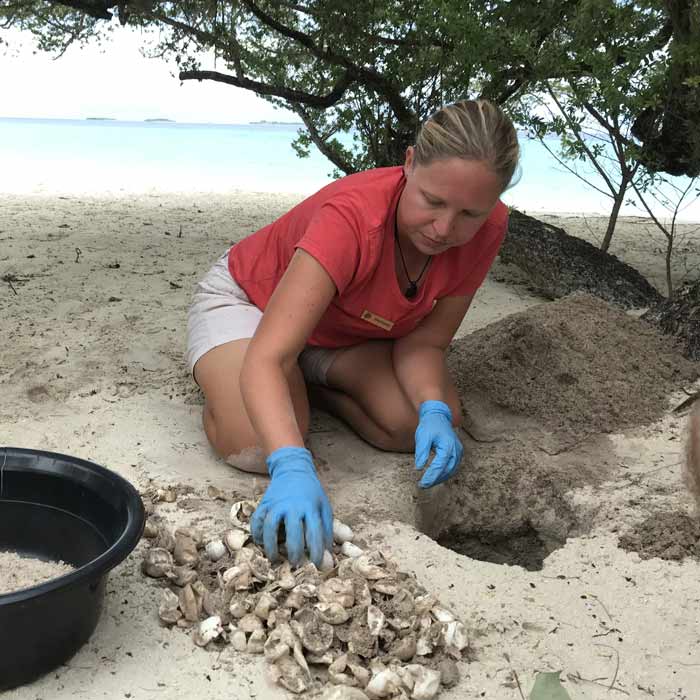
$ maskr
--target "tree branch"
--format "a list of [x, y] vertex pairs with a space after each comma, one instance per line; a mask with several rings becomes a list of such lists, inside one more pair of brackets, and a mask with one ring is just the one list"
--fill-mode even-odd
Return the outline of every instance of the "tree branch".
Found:
[[81, 11], [96, 19], [111, 20], [114, 15], [108, 10], [118, 3], [108, 0], [49, 0], [50, 4], [55, 5], [61, 5]]
[[614, 190], [611, 192], [607, 192], [585, 178], [573, 168], [554, 151], [549, 146], [542, 137], [538, 137], [541, 144], [549, 153], [562, 167], [580, 180], [585, 184], [606, 197], [614, 198]]
[[161, 22], [165, 25], [181, 31], [186, 34], [195, 38], [199, 43], [205, 47], [219, 48], [223, 51], [231, 51], [235, 58], [236, 50], [230, 43], [224, 43], [216, 39], [212, 33], [200, 30], [190, 25], [171, 18], [163, 14], [146, 12], [141, 14], [146, 18]]
[[[480, 93], [479, 99], [488, 99], [500, 105], [504, 104], [520, 91], [523, 86], [527, 84], [527, 79], [520, 77], [513, 77], [506, 74], [502, 74], [489, 83]], [[493, 94], [494, 85], [500, 83], [502, 84], [512, 79], [512, 83], [501, 88], [499, 92]]]
[[[519, 90], [531, 80], [535, 73], [535, 66], [528, 60], [521, 56], [515, 56], [512, 60], [521, 60], [522, 63], [511, 68], [505, 69], [494, 75], [482, 90], [480, 97], [489, 99], [499, 104], [504, 104], [520, 91]], [[559, 22], [563, 19], [567, 10], [577, 5], [579, 0], [568, 0], [565, 6], [561, 7], [556, 23], [549, 23], [545, 26], [541, 27], [533, 41], [533, 49], [537, 55], [556, 29]], [[557, 77], [550, 75], [544, 79]]]
[[80, 32], [83, 28], [82, 26], [86, 18], [81, 16], [80, 21], [81, 26], [79, 27], [77, 31], [70, 31], [69, 36], [61, 48], [60, 52], [52, 58], [53, 62], [61, 58], [72, 44], [79, 39]]
[[579, 130], [577, 125], [573, 122], [564, 108], [561, 104], [547, 81], [545, 84], [546, 89], [550, 97], [554, 102], [567, 123], [570, 129], [579, 139], [579, 143], [586, 153], [590, 161], [613, 194], [616, 190], [614, 185], [600, 164], [583, 139], [579, 137]]
[[321, 153], [327, 157], [334, 165], [347, 174], [354, 172], [352, 165], [340, 156], [338, 152], [330, 148], [326, 140], [322, 137], [308, 113], [300, 103], [292, 105], [292, 109], [297, 113], [302, 120], [309, 133], [311, 140]]
[[[402, 39], [398, 39], [378, 34], [371, 33], [360, 30], [361, 36], [374, 41], [380, 44], [397, 47], [422, 48], [426, 47], [443, 48], [453, 48], [452, 42], [431, 41], [421, 42], [408, 39], [417, 33], [413, 30], [406, 33]], [[280, 0], [279, 4], [283, 6], [312, 18], [318, 22], [319, 15], [308, 8], [294, 2], [287, 2]]]
[[254, 91], [258, 94], [279, 97], [295, 104], [304, 104], [311, 107], [322, 109], [329, 108], [339, 101], [347, 89], [353, 82], [347, 73], [343, 74], [327, 95], [322, 96], [288, 88], [276, 86], [242, 77], [225, 74], [216, 71], [200, 70], [180, 71], [179, 80], [211, 80], [228, 84]]
[[314, 55], [321, 59], [344, 67], [350, 76], [357, 81], [362, 81], [366, 85], [385, 97], [400, 123], [408, 125], [414, 125], [416, 121], [415, 115], [407, 106], [400, 93], [391, 82], [374, 69], [358, 66], [345, 57], [335, 53], [328, 48], [323, 49], [319, 48], [310, 36], [283, 24], [257, 6], [252, 0], [241, 0], [242, 4], [246, 6], [253, 15], [266, 25], [283, 35], [295, 41], [305, 47]]
[[[584, 108], [598, 123], [602, 125], [605, 130], [615, 137], [616, 140], [627, 146], [634, 145], [632, 141], [621, 133], [617, 120], [613, 128], [596, 109], [589, 101], [583, 101]], [[575, 88], [569, 84], [575, 92]]]
[[259, 20], [268, 27], [306, 47], [314, 55], [319, 58], [339, 63], [339, 57], [328, 49], [322, 49], [316, 45], [312, 38], [307, 34], [291, 28], [283, 24], [257, 6], [252, 0], [241, 0], [243, 5]]

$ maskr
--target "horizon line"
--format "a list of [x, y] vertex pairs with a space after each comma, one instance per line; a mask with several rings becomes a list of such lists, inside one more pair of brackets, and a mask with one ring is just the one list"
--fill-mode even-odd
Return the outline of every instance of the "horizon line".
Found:
[[38, 120], [61, 121], [105, 121], [129, 123], [156, 123], [190, 125], [244, 126], [265, 124], [274, 125], [297, 126], [303, 126], [303, 122], [289, 122], [280, 120], [262, 119], [256, 119], [247, 121], [235, 122], [203, 121], [179, 121], [171, 118], [159, 117], [146, 117], [139, 119], [129, 119], [101, 116], [60, 117], [40, 116], [8, 116], [0, 114], [0, 119], [9, 120]]

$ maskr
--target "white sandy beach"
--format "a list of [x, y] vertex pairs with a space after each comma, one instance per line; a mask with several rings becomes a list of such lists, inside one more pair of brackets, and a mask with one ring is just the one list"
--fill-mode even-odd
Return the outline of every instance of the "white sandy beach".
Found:
[[[227, 194], [44, 195], [0, 195], [0, 324], [4, 341], [0, 359], [0, 444], [57, 451], [91, 459], [122, 474], [143, 491], [155, 485], [184, 485], [177, 502], [157, 506], [173, 524], [194, 524], [213, 533], [223, 530], [230, 506], [206, 495], [211, 484], [232, 495], [250, 496], [264, 488], [264, 480], [234, 471], [212, 455], [200, 425], [201, 399], [182, 362], [186, 313], [192, 285], [232, 242], [270, 221], [299, 200], [295, 195], [236, 193]], [[604, 457], [609, 468], [602, 482], [570, 490], [565, 496], [586, 527], [546, 558], [541, 571], [479, 561], [444, 548], [415, 529], [414, 474], [408, 456], [386, 454], [367, 446], [331, 416], [315, 413], [309, 440], [338, 517], [354, 526], [362, 539], [388, 553], [464, 620], [470, 630], [471, 660], [461, 665], [462, 681], [439, 698], [517, 700], [530, 692], [536, 671], [560, 671], [572, 700], [622, 699], [693, 700], [700, 696], [700, 561], [691, 557], [679, 561], [645, 558], [617, 546], [619, 536], [657, 510], [690, 511], [691, 501], [681, 481], [685, 417], [668, 410], [660, 420], [572, 447], [563, 458], [576, 470]], [[34, 683], [3, 694], [9, 700], [88, 698], [163, 700], [186, 698], [275, 700], [286, 694], [266, 681], [262, 657], [197, 649], [183, 631], [161, 627], [156, 614], [161, 585], [139, 573], [145, 542], [109, 576], [105, 609], [93, 638], [67, 664]], [[461, 328], [462, 335], [547, 301], [532, 294], [512, 269], [497, 262]], [[646, 219], [624, 219], [609, 251], [632, 265], [664, 293], [663, 237]], [[697, 271], [700, 249], [699, 227], [684, 223], [673, 268], [676, 281]], [[574, 215], [538, 217], [592, 242], [602, 239], [604, 219]], [[684, 398], [680, 393], [668, 397], [669, 409]]]

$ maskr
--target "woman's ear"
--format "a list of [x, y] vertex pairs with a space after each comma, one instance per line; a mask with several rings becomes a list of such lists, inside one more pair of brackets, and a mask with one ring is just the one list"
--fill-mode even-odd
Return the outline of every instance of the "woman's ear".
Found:
[[408, 146], [406, 150], [405, 161], [403, 166], [404, 176], [407, 176], [408, 171], [412, 170], [414, 163], [415, 151], [414, 146]]

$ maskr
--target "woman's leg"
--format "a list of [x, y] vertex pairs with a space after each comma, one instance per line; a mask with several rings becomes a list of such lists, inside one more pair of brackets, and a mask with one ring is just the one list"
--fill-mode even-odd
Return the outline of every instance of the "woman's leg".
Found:
[[[414, 450], [414, 435], [418, 420], [417, 413], [402, 389], [396, 376], [392, 360], [393, 341], [370, 341], [345, 349], [335, 358], [326, 375], [327, 386], [309, 385], [309, 398], [314, 405], [324, 409], [348, 423], [361, 437], [374, 446], [387, 451], [410, 452]], [[447, 402], [450, 407], [456, 424], [461, 423], [461, 411], [457, 392], [445, 368], [446, 384], [449, 388]]]
[[[240, 391], [240, 372], [250, 339], [243, 339], [222, 344], [205, 353], [197, 362], [194, 369], [194, 375], [205, 396], [206, 401], [203, 412], [204, 430], [214, 450], [231, 465], [246, 471], [267, 473], [263, 451], [259, 446], [255, 431], [247, 415]], [[300, 369], [296, 365], [288, 378], [295, 413], [302, 436], [307, 434], [309, 422], [309, 407], [305, 384]]]

